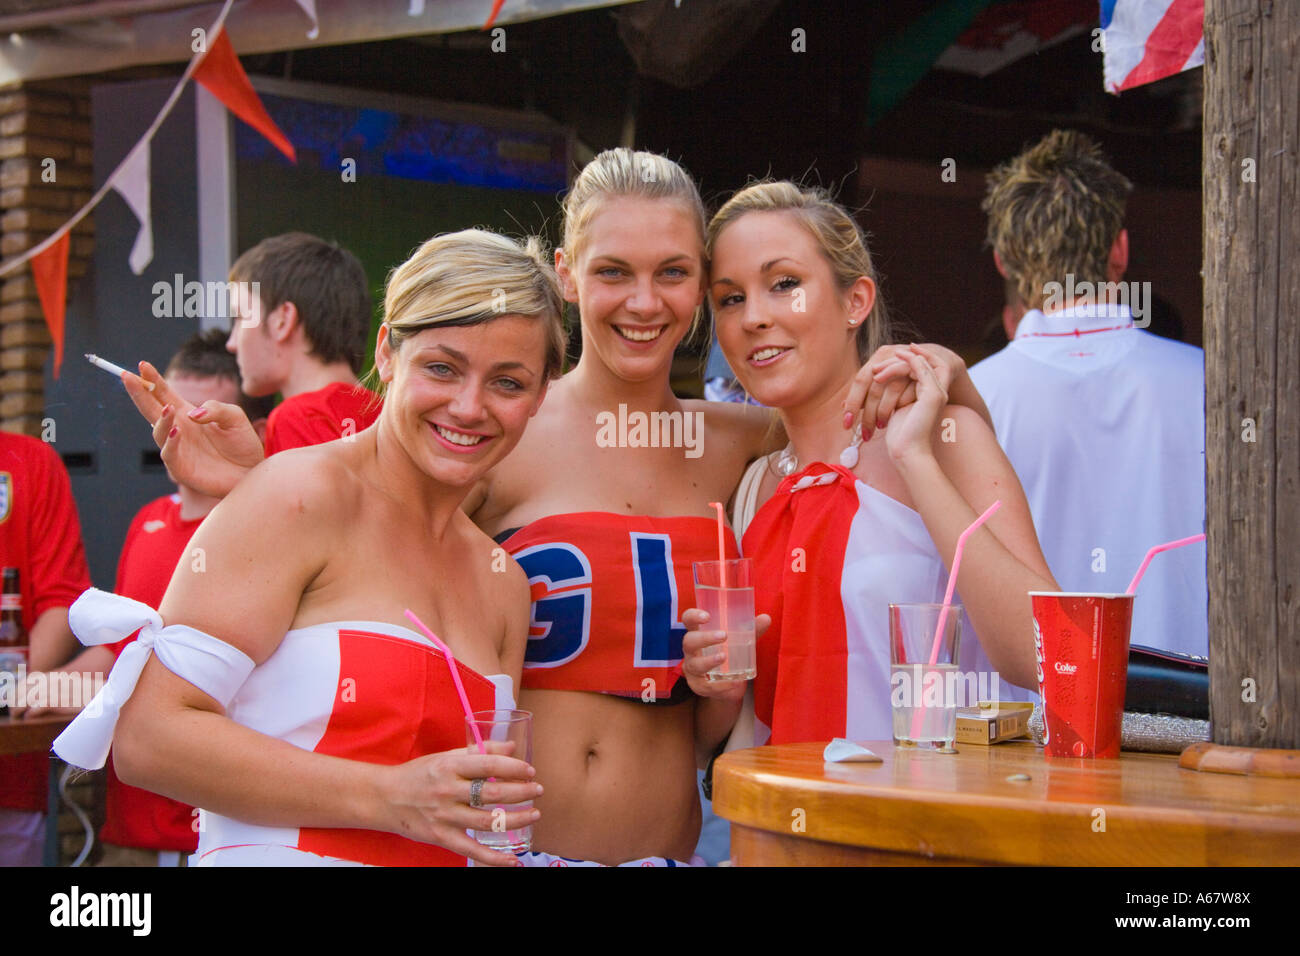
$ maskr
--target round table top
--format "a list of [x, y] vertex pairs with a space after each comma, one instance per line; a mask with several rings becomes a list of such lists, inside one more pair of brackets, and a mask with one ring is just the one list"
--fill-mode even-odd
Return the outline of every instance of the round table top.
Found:
[[1201, 772], [1179, 768], [1176, 756], [1128, 753], [1111, 760], [1045, 757], [1042, 747], [1027, 740], [987, 746], [961, 744], [957, 755], [895, 747], [890, 740], [863, 743], [883, 759], [880, 763], [824, 763], [824, 743], [789, 744], [731, 752], [719, 757], [714, 768], [713, 810], [734, 824], [779, 835], [924, 857], [1036, 865], [1300, 865], [1300, 780]]
[[0, 718], [0, 755], [10, 755], [48, 751], [54, 740], [71, 721], [72, 717], [62, 716], [47, 716], [28, 719], [16, 719], [6, 716]]

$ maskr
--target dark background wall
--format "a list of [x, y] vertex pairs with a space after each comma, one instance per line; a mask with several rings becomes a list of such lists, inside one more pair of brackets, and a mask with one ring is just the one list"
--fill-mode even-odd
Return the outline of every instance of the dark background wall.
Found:
[[[155, 135], [151, 173], [155, 258], [140, 277], [131, 273], [126, 258], [136, 238], [138, 221], [119, 195], [112, 191], [96, 209], [94, 263], [90, 274], [72, 284], [66, 319], [65, 358], [59, 380], [46, 377], [47, 414], [57, 422], [57, 447], [69, 467], [93, 583], [111, 590], [121, 544], [132, 515], [147, 501], [173, 490], [148, 429], [120, 384], [81, 358], [90, 351], [130, 369], [141, 358], [162, 368], [181, 342], [198, 330], [197, 318], [155, 318], [152, 310], [154, 281], [171, 281], [175, 273], [197, 278], [198, 243], [195, 150], [194, 94], [191, 86], [182, 96], [172, 114]], [[95, 184], [98, 188], [141, 136], [176, 83], [171, 79], [98, 86], [92, 90]]]

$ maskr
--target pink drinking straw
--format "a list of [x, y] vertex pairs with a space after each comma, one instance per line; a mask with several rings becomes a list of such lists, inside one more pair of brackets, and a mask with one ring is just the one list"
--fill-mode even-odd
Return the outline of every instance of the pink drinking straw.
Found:
[[479, 730], [473, 716], [473, 712], [456, 665], [455, 659], [449, 647], [439, 638], [408, 608], [405, 612], [406, 616], [424, 633], [443, 654], [449, 667], [453, 681], [461, 701], [467, 719], [471, 728], [480, 753], [486, 755], [487, 752]]
[[956, 545], [952, 567], [935, 635], [930, 661], [931, 666], [936, 665], [941, 643], [941, 638], [949, 609], [951, 605], [965, 543], [969, 536], [990, 518], [1002, 506], [999, 498], [968, 527], [960, 535]]
[[[710, 506], [716, 509], [717, 517], [717, 532], [719, 569], [720, 573], [720, 587], [725, 590], [727, 586], [725, 542], [725, 526], [724, 505], [718, 502], [711, 502]], [[719, 604], [719, 615], [721, 620], [718, 622], [721, 630], [726, 631], [727, 603], [726, 596], [721, 594]]]
[[1165, 551], [1170, 550], [1201, 541], [1206, 540], [1206, 535], [1203, 533], [1154, 546], [1149, 550], [1127, 589], [1126, 594], [1134, 595], [1139, 582], [1156, 554]]
[[717, 510], [717, 527], [718, 559], [720, 564], [721, 586], [726, 588], [726, 581], [725, 564], [726, 560], [725, 549], [725, 524], [724, 505], [718, 502], [711, 502], [710, 506]]
[[[969, 536], [991, 517], [1001, 506], [1000, 499], [992, 503], [987, 510], [962, 532], [957, 541], [950, 575], [936, 630], [929, 665], [936, 666], [947, 616], [951, 605], [965, 543]], [[919, 737], [924, 711], [922, 707], [914, 707], [912, 733], [913, 738]]]

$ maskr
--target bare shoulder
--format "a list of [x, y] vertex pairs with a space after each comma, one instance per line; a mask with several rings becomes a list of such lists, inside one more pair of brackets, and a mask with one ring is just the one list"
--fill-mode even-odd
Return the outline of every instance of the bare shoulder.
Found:
[[711, 435], [733, 443], [744, 450], [748, 460], [773, 449], [784, 435], [778, 414], [770, 409], [743, 403], [721, 402], [693, 399], [682, 401], [683, 409], [690, 413], [703, 413], [705, 426]]
[[477, 590], [485, 614], [500, 621], [498, 653], [504, 657], [516, 651], [522, 654], [521, 646], [513, 649], [507, 646], [511, 640], [521, 641], [526, 637], [531, 605], [528, 578], [523, 569], [504, 548], [480, 529], [465, 515], [462, 532], [470, 564], [484, 569], [486, 573], [477, 577]]
[[312, 446], [287, 450], [271, 456], [260, 463], [242, 480], [225, 500], [240, 503], [241, 508], [279, 510], [288, 507], [292, 513], [304, 514], [326, 510], [336, 514], [356, 499], [355, 491], [359, 478], [345, 451], [333, 444]]
[[356, 524], [351, 515], [361, 497], [350, 492], [347, 470], [324, 448], [307, 448], [279, 453], [256, 466], [198, 527], [189, 550], [201, 557], [194, 562], [181, 562], [174, 572], [158, 611], [167, 622], [181, 622], [225, 640], [259, 663], [271, 654], [291, 626], [305, 592], [338, 551], [342, 535]]
[[474, 521], [462, 512], [463, 521], [460, 526], [462, 544], [473, 562], [481, 562], [484, 568], [489, 568], [492, 573], [491, 577], [500, 582], [527, 585], [523, 570], [503, 546], [474, 523]]
[[195, 538], [220, 542], [223, 548], [237, 544], [241, 552], [267, 560], [273, 558], [279, 567], [310, 568], [313, 575], [325, 565], [325, 555], [332, 552], [340, 534], [361, 519], [361, 510], [370, 499], [359, 476], [336, 447], [316, 446], [282, 451], [261, 462], [222, 500], [200, 527]]

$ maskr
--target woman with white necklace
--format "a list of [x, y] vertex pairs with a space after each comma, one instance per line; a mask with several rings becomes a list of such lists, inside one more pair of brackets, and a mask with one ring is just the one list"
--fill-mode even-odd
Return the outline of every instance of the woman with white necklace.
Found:
[[[743, 553], [754, 558], [757, 611], [771, 613], [774, 623], [758, 643], [758, 675], [754, 683], [756, 743], [891, 737], [887, 604], [941, 601], [958, 535], [996, 499], [1001, 510], [968, 539], [957, 585], [978, 638], [963, 641], [962, 671], [988, 672], [1025, 688], [1037, 683], [1028, 591], [1057, 589], [1037, 541], [1022, 489], [988, 425], [976, 411], [950, 402], [924, 346], [899, 346], [893, 354], [916, 382], [917, 402], [894, 411], [884, 430], [868, 421], [849, 443], [843, 421], [860, 365], [888, 335], [877, 301], [876, 275], [860, 231], [850, 214], [817, 191], [784, 182], [755, 184], [739, 192], [714, 217], [709, 227], [710, 291], [720, 345], [740, 381], [757, 400], [779, 411], [791, 445], [751, 466], [736, 494], [736, 531], [743, 534]], [[875, 375], [886, 378], [899, 368], [888, 364]], [[964, 372], [953, 389], [970, 387]]]

